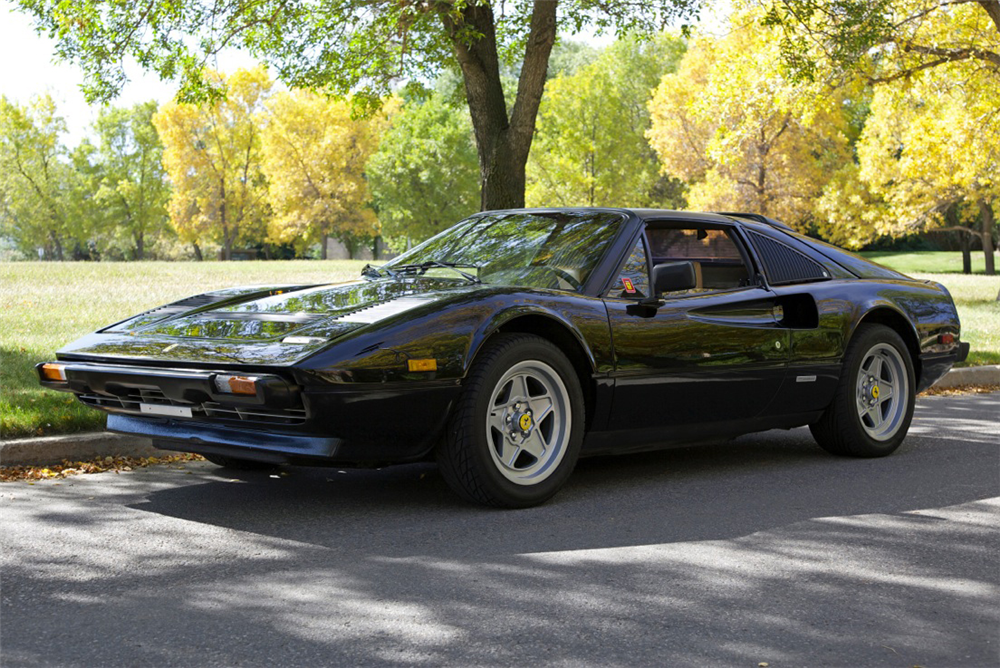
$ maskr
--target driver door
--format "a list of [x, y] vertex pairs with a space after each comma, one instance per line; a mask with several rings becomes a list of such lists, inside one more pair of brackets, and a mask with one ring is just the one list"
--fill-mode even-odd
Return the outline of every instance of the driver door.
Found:
[[[719, 224], [672, 223], [670, 227], [647, 227], [605, 298], [614, 343], [614, 400], [609, 426], [613, 429], [645, 429], [749, 419], [763, 412], [776, 396], [787, 366], [791, 331], [776, 324], [774, 293], [757, 285], [748, 255], [733, 230]], [[661, 295], [663, 304], [654, 310], [637, 308], [639, 300], [651, 294], [650, 271], [652, 263], [690, 261], [697, 266], [698, 281], [694, 289]]]

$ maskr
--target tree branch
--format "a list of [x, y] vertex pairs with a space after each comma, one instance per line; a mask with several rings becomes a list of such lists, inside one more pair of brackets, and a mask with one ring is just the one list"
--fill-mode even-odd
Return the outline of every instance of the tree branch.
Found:
[[979, 3], [990, 17], [997, 28], [998, 33], [1000, 33], [1000, 2], [997, 0], [978, 0]]
[[913, 44], [908, 42], [900, 45], [903, 51], [928, 55], [938, 56], [944, 59], [943, 62], [948, 62], [972, 59], [984, 60], [1000, 67], [1000, 54], [979, 47], [949, 48], [932, 47]]

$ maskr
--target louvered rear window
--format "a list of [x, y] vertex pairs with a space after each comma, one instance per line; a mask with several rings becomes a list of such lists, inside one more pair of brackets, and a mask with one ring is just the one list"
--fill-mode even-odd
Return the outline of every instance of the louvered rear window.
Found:
[[785, 284], [830, 279], [830, 274], [821, 264], [787, 245], [762, 234], [752, 231], [748, 231], [752, 242], [763, 262], [769, 284]]

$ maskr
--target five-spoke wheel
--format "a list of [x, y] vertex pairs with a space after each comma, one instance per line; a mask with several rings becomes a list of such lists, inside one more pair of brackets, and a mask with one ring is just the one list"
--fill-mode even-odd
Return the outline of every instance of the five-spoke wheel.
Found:
[[525, 507], [542, 503], [556, 493], [571, 473], [582, 444], [584, 424], [584, 401], [578, 378], [571, 362], [554, 344], [537, 336], [522, 334], [501, 334], [492, 338], [479, 353], [468, 376], [463, 394], [445, 438], [438, 449], [438, 460], [443, 476], [453, 489], [467, 499], [488, 505], [507, 507]]
[[518, 484], [533, 484], [545, 479], [554, 472], [565, 455], [570, 433], [572, 410], [567, 389], [559, 375], [551, 366], [536, 360], [518, 362], [504, 374], [494, 388], [486, 421], [487, 437], [493, 462], [504, 477]]
[[862, 324], [854, 334], [845, 354], [844, 368], [835, 398], [819, 421], [810, 426], [815, 439], [825, 449], [833, 454], [867, 457], [886, 456], [898, 447], [905, 436], [912, 418], [914, 403], [914, 373], [912, 360], [905, 344], [895, 331], [882, 325]]

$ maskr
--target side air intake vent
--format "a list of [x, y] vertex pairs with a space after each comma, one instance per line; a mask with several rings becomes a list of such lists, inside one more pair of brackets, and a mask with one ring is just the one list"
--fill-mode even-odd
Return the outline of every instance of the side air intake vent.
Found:
[[752, 241], [764, 264], [769, 284], [785, 284], [830, 279], [830, 274], [822, 265], [803, 254], [782, 243], [764, 235], [753, 231], [748, 231]]

